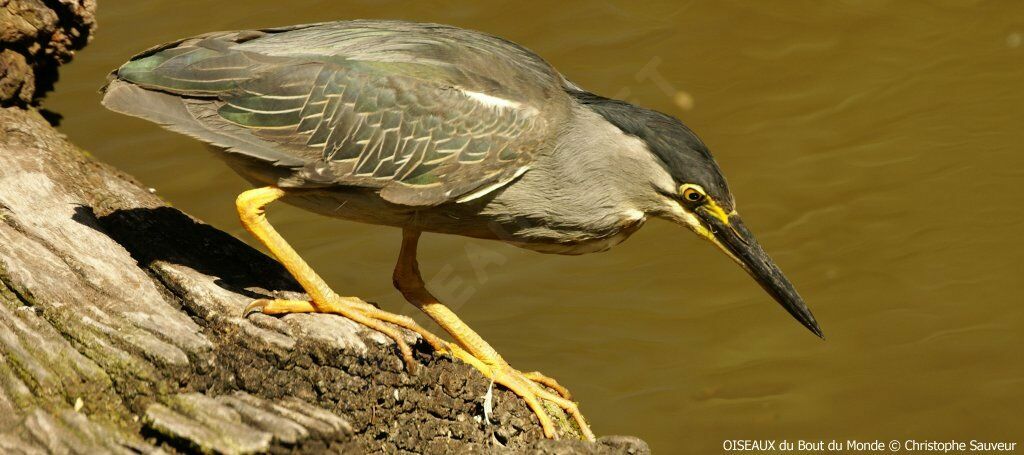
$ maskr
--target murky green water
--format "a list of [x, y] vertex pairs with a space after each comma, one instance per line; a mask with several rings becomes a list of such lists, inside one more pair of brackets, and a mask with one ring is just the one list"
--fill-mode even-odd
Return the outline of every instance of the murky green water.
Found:
[[[103, 0], [97, 39], [67, 69], [46, 106], [65, 115], [62, 130], [98, 157], [132, 173], [182, 209], [244, 238], [233, 211], [233, 198], [246, 186], [197, 142], [100, 108], [96, 91], [106, 73], [140, 49], [179, 37], [209, 31], [353, 18], [396, 18], [447, 23], [502, 35], [535, 50], [584, 88], [678, 115], [707, 141], [727, 174], [745, 219], [811, 304], [829, 339], [822, 343], [795, 322], [721, 253], [681, 228], [656, 221], [610, 252], [579, 257], [542, 255], [494, 243], [427, 234], [421, 245], [421, 262], [433, 286], [516, 367], [542, 370], [572, 388], [598, 433], [642, 436], [659, 452], [711, 453], [721, 451], [723, 438], [1022, 440], [1021, 409], [1024, 404], [1024, 271], [1024, 214], [1024, 4], [1017, 2], [783, 2], [708, 1], [704, 2], [419, 2]], [[398, 230], [326, 219], [284, 206], [271, 208], [271, 220], [338, 290], [381, 302], [387, 308], [414, 314], [389, 283], [400, 236]]]

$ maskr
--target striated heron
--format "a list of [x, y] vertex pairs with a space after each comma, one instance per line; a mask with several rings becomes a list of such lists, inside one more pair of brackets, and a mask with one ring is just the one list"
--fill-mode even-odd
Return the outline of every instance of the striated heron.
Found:
[[[586, 438], [594, 438], [567, 390], [543, 374], [517, 372], [487, 343], [427, 290], [417, 266], [416, 249], [420, 233], [426, 231], [497, 240], [544, 253], [579, 254], [605, 250], [625, 240], [653, 215], [683, 225], [730, 256], [797, 320], [820, 337], [822, 332], [800, 296], [742, 223], [723, 175], [704, 143], [674, 117], [584, 91], [534, 53], [505, 39], [449, 26], [392, 21], [347, 21], [268, 29], [211, 33], [157, 46], [136, 56], [111, 75], [102, 103], [109, 109], [148, 120], [214, 145], [230, 166], [257, 187], [238, 196], [237, 207], [243, 224], [292, 274], [309, 295], [310, 301], [260, 299], [244, 311], [275, 315], [299, 312], [337, 313], [394, 338], [410, 371], [416, 364], [395, 325], [419, 333], [436, 351], [458, 357], [524, 399], [538, 418], [547, 437], [558, 437], [542, 399], [555, 404], [572, 416]], [[277, 199], [328, 216], [402, 228], [403, 241], [393, 278], [404, 297], [436, 321], [455, 341], [445, 342], [406, 317], [388, 313], [358, 298], [337, 295], [265, 220], [264, 207]]]

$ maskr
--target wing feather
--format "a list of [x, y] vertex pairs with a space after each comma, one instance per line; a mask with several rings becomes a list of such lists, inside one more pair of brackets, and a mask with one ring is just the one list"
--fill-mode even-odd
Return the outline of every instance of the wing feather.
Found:
[[[138, 86], [143, 91], [158, 91], [204, 107], [202, 118], [183, 119], [189, 134], [214, 143], [213, 136], [196, 131], [199, 125], [224, 134], [256, 138], [263, 148], [247, 151], [250, 156], [273, 156], [277, 163], [286, 161], [296, 169], [284, 184], [298, 187], [341, 185], [377, 188], [388, 201], [409, 205], [434, 205], [455, 199], [506, 183], [523, 172], [554, 128], [549, 127], [565, 113], [563, 78], [543, 60], [515, 44], [483, 34], [437, 25], [394, 22], [353, 21], [265, 31], [220, 32], [165, 45], [133, 59], [118, 70], [116, 78]], [[121, 99], [118, 104], [125, 108], [131, 100]], [[229, 150], [238, 154], [244, 143]], [[267, 144], [279, 145], [269, 154]], [[281, 156], [296, 156], [295, 160], [282, 160]]]

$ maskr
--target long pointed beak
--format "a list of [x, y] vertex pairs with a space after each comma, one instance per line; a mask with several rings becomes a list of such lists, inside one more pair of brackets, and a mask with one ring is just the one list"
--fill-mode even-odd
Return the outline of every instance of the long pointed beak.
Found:
[[825, 338], [813, 315], [793, 286], [774, 262], [766, 253], [743, 223], [739, 216], [734, 213], [727, 217], [728, 223], [713, 211], [701, 206], [696, 209], [696, 214], [705, 224], [720, 247], [725, 250], [790, 314], [818, 337]]

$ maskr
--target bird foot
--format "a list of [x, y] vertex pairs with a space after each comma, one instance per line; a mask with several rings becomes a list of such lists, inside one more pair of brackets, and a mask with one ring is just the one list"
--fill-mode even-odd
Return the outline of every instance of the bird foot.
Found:
[[583, 438], [589, 441], [595, 441], [595, 437], [585, 420], [576, 403], [572, 401], [569, 391], [553, 379], [538, 372], [521, 372], [514, 369], [502, 360], [495, 362], [488, 362], [475, 357], [456, 345], [449, 343], [449, 351], [456, 357], [471, 365], [495, 383], [505, 387], [524, 400], [537, 417], [547, 438], [558, 439], [554, 421], [544, 403], [548, 403], [559, 408], [573, 419]]
[[322, 303], [303, 300], [275, 299], [259, 299], [252, 302], [243, 309], [243, 318], [254, 314], [281, 315], [292, 313], [327, 313], [340, 315], [384, 334], [394, 340], [410, 373], [415, 373], [417, 365], [412, 356], [411, 350], [399, 331], [394, 326], [402, 327], [418, 334], [439, 354], [455, 357], [471, 365], [495, 383], [505, 387], [523, 399], [538, 418], [546, 437], [558, 438], [554, 420], [544, 404], [549, 404], [560, 409], [572, 418], [584, 438], [591, 441], [596, 439], [567, 389], [553, 379], [538, 372], [519, 372], [500, 359], [490, 362], [476, 358], [456, 344], [444, 341], [420, 326], [409, 317], [386, 312], [356, 297], [345, 297], [334, 295]]
[[304, 300], [274, 299], [260, 299], [252, 301], [243, 311], [243, 318], [258, 313], [269, 315], [282, 315], [292, 313], [327, 313], [340, 315], [384, 334], [394, 340], [400, 351], [407, 369], [411, 373], [415, 373], [417, 364], [413, 359], [412, 352], [400, 331], [396, 330], [391, 324], [417, 333], [440, 354], [448, 354], [448, 345], [438, 337], [420, 326], [412, 318], [383, 311], [375, 306], [356, 297], [344, 297], [333, 294], [323, 302], [316, 302]]

